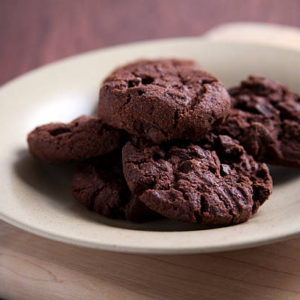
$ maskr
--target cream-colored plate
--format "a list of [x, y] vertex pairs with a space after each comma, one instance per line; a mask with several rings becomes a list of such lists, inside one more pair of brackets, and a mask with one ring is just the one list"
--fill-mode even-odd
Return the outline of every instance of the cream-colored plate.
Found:
[[93, 112], [96, 106], [100, 81], [116, 66], [135, 59], [149, 57], [179, 57], [196, 59], [203, 67], [220, 77], [227, 86], [235, 85], [249, 74], [261, 74], [280, 81], [296, 92], [300, 92], [300, 52], [272, 47], [246, 44], [210, 42], [196, 38], [185, 38], [138, 43], [92, 52], [59, 62], [29, 73], [3, 86], [0, 91], [1, 109], [0, 113], [1, 127], [0, 175], [1, 187], [0, 218], [23, 229], [39, 235], [64, 242], [93, 248], [140, 253], [190, 253], [220, 251], [254, 246], [285, 239], [300, 234], [300, 171], [295, 169], [279, 168], [272, 168], [275, 183], [273, 195], [254, 217], [244, 224], [216, 229], [201, 229], [197, 226], [173, 222], [167, 220], [141, 224], [133, 224], [123, 221], [110, 220], [88, 211], [71, 198], [70, 187], [73, 166], [51, 166], [37, 162], [28, 155], [26, 148], [26, 134], [37, 125], [51, 121], [69, 121], [80, 114]]

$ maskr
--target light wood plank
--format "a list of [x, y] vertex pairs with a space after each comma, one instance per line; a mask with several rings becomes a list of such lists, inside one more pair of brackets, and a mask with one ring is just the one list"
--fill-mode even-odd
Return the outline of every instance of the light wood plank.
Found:
[[183, 255], [179, 256], [169, 255], [138, 255], [117, 253], [87, 249], [68, 245], [38, 237], [1, 222], [0, 227], [0, 293], [4, 298], [31, 299], [161, 299], [197, 299], [200, 295], [202, 299], [300, 299], [300, 238], [263, 247], [224, 253], [200, 255]]

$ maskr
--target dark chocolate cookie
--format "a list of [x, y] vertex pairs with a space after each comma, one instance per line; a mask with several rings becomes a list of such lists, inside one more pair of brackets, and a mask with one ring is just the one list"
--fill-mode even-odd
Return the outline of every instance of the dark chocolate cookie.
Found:
[[128, 142], [123, 148], [123, 167], [125, 178], [131, 191], [150, 208], [160, 214], [169, 218], [187, 222], [198, 223], [204, 225], [222, 226], [244, 222], [250, 218], [271, 194], [272, 182], [267, 165], [255, 162], [253, 158], [245, 152], [244, 148], [236, 141], [227, 136], [217, 136], [210, 134], [201, 144], [163, 145], [158, 146], [143, 141]]
[[51, 123], [35, 128], [28, 136], [28, 142], [30, 153], [35, 157], [43, 161], [54, 163], [62, 162], [83, 160], [108, 153], [120, 147], [120, 131], [105, 124], [98, 117], [82, 116], [69, 123]]
[[230, 110], [230, 98], [222, 83], [215, 77], [203, 70], [193, 61], [169, 59], [163, 60], [141, 60], [117, 69], [105, 80], [100, 90], [100, 96], [98, 110], [98, 114], [106, 123], [118, 128], [123, 129], [132, 134], [139, 137], [144, 137], [157, 143], [174, 139], [182, 139], [197, 140], [203, 134], [212, 129], [215, 125], [223, 122]]
[[251, 76], [246, 80], [242, 81], [240, 86], [229, 90], [232, 97], [232, 109], [227, 122], [221, 125], [220, 132], [231, 136], [239, 140], [249, 153], [250, 153], [258, 160], [272, 164], [296, 167], [300, 165], [300, 99], [299, 95], [292, 93], [288, 89], [277, 82], [261, 77]]
[[107, 155], [92, 161], [86, 162], [82, 162], [78, 167], [74, 175], [72, 182], [72, 193], [75, 199], [76, 199], [91, 210], [110, 218], [126, 219], [135, 222], [143, 222], [158, 218], [158, 215], [152, 211], [143, 203], [139, 201], [137, 197], [131, 195], [123, 176], [121, 165], [121, 156], [113, 154], [115, 155]]

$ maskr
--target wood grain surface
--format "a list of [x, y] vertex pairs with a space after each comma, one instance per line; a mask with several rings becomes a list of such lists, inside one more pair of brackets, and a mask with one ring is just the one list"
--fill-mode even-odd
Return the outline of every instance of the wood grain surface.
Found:
[[158, 38], [198, 35], [215, 26], [225, 22], [238, 21], [261, 21], [277, 23], [295, 26], [300, 26], [300, 1], [293, 0], [186, 0], [74, 0], [0, 0], [0, 84], [31, 69], [61, 58], [97, 48], [123, 43]]
[[[292, 300], [300, 299], [300, 238], [293, 240], [257, 248], [216, 254], [171, 256], [123, 254], [80, 248], [37, 237], [0, 221], [0, 298], [7, 299], [242, 299], [277, 299]], [[176, 36], [199, 35], [218, 24], [231, 21], [263, 21], [296, 26], [300, 27], [300, 1], [262, 0], [244, 1], [235, 0], [185, 1], [156, 1], [130, 0], [124, 1], [18, 0], [0, 0], [0, 84], [29, 70], [63, 57], [98, 48], [132, 41]]]
[[300, 239], [257, 248], [224, 253], [212, 254], [171, 256], [122, 254], [81, 248], [67, 245], [40, 238], [12, 227], [1, 222], [0, 241], [0, 290], [3, 298], [12, 296], [16, 299], [177, 299], [238, 299], [242, 300], [265, 299], [273, 300], [278, 299], [300, 299], [300, 286], [299, 282], [300, 270]]
[[122, 254], [81, 248], [62, 244], [31, 235], [1, 222], [0, 240], [0, 290], [4, 298], [13, 295], [15, 299], [179, 299], [271, 299], [299, 299], [300, 293], [299, 277], [300, 273], [300, 241], [296, 240], [253, 249], [216, 254], [171, 256]]

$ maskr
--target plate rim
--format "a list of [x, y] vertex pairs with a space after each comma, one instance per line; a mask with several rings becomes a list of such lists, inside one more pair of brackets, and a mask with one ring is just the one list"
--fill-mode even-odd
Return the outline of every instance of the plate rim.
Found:
[[300, 229], [296, 232], [278, 237], [274, 237], [267, 239], [257, 239], [248, 243], [240, 242], [230, 244], [225, 246], [223, 245], [208, 247], [185, 247], [181, 248], [167, 247], [159, 247], [149, 248], [149, 246], [144, 247], [128, 246], [121, 246], [108, 243], [106, 244], [80, 240], [53, 234], [48, 232], [34, 227], [27, 224], [5, 216], [0, 211], [0, 220], [1, 220], [7, 223], [31, 234], [54, 241], [80, 247], [99, 250], [117, 252], [121, 253], [142, 254], [172, 255], [173, 254], [195, 254], [212, 253], [225, 252], [258, 247], [269, 244], [288, 240], [300, 235]]
[[[142, 246], [138, 247], [134, 246], [122, 246], [111, 243], [96, 243], [96, 242], [70, 238], [65, 235], [63, 236], [49, 232], [5, 215], [2, 210], [0, 212], [0, 219], [18, 228], [44, 238], [77, 246], [95, 249], [107, 250], [117, 252], [151, 254], [178, 254], [207, 253], [233, 250], [249, 248], [264, 245], [289, 239], [300, 235], [300, 229], [289, 234], [278, 236], [273, 236], [269, 238], [256, 239], [246, 243], [242, 241], [225, 245], [211, 246], [213, 247], [198, 246], [192, 247], [188, 246], [179, 248], [172, 247], [156, 246], [152, 248], [148, 246]], [[63, 58], [53, 62], [45, 64], [20, 75], [1, 85], [0, 90], [0, 97], [3, 90], [17, 83], [22, 79], [45, 71], [49, 68], [58, 67], [62, 64], [69, 63], [77, 59], [81, 59], [87, 56], [96, 55], [100, 53], [110, 52], [112, 50], [122, 50], [122, 48], [140, 46], [164, 42], [166, 43], [180, 41], [200, 41], [212, 44], [254, 46], [262, 48], [272, 49], [277, 48], [283, 51], [296, 52], [299, 56], [300, 50], [277, 46], [269, 45], [264, 45], [254, 42], [213, 41], [203, 37], [181, 37], [177, 38], [146, 40], [131, 43], [127, 43], [110, 47], [97, 49]]]
[[280, 49], [284, 51], [299, 53], [300, 49], [290, 48], [285, 47], [287, 46], [276, 45], [264, 44], [254, 41], [234, 41], [216, 40], [212, 40], [208, 37], [204, 36], [189, 36], [185, 37], [181, 37], [163, 38], [144, 40], [128, 43], [123, 43], [111, 46], [100, 48], [98, 48], [68, 56], [40, 65], [23, 73], [12, 78], [0, 85], [0, 92], [5, 88], [19, 80], [23, 79], [23, 77], [27, 77], [33, 75], [38, 72], [45, 69], [55, 67], [61, 64], [67, 63], [73, 60], [86, 56], [95, 55], [102, 51], [104, 53], [113, 50], [120, 50], [123, 48], [131, 47], [140, 46], [148, 44], [153, 44], [162, 42], [189, 41], [187, 40], [205, 42], [213, 44], [228, 45], [233, 44], [233, 45], [256, 46], [262, 48], [276, 49]]

